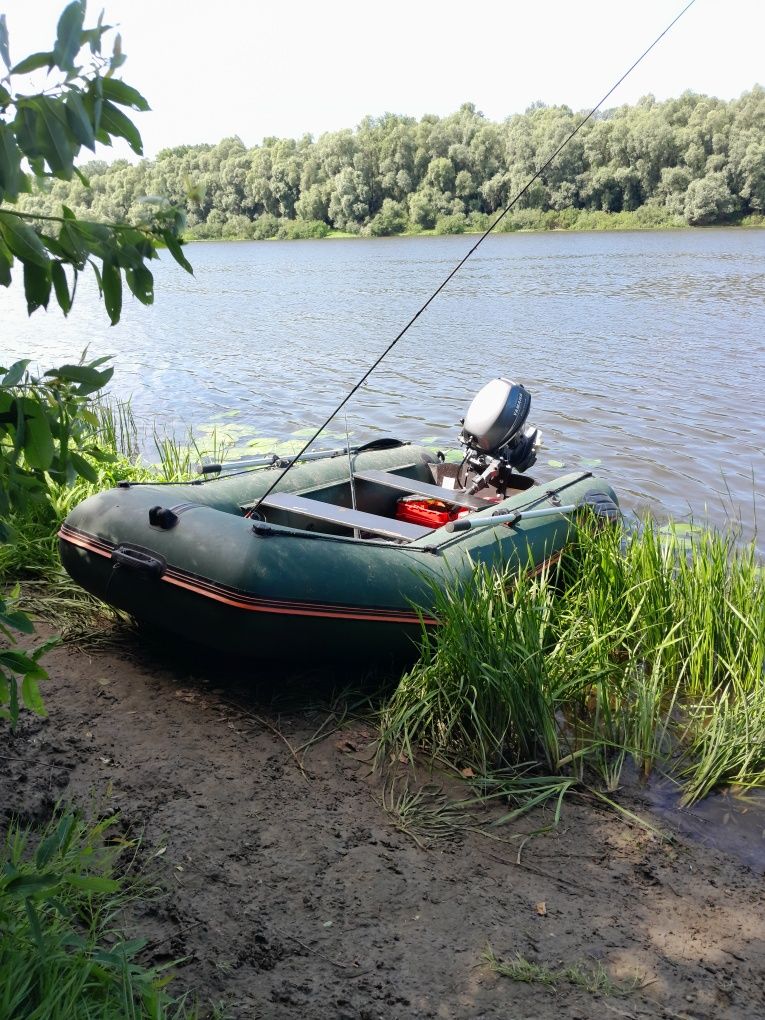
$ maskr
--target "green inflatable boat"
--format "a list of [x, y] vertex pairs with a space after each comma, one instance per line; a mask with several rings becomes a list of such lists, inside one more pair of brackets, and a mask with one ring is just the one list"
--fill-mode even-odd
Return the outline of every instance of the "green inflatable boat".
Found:
[[[539, 486], [523, 472], [535, 459], [540, 433], [522, 426], [528, 413], [527, 390], [500, 378], [483, 389], [470, 406], [461, 438], [466, 453], [461, 464], [449, 463], [424, 448], [387, 439], [353, 450], [331, 451], [291, 465], [275, 457], [270, 465], [243, 466], [182, 485], [122, 483], [81, 503], [68, 517], [59, 532], [62, 561], [73, 579], [102, 600], [191, 641], [246, 655], [302, 662], [347, 657], [369, 661], [415, 653], [422, 625], [432, 626], [433, 588], [467, 574], [475, 563], [509, 563], [532, 569], [558, 556], [572, 534], [574, 509], [589, 502], [599, 513], [615, 514], [616, 497], [608, 485], [586, 472], [571, 473]], [[511, 406], [521, 395], [526, 406]]]

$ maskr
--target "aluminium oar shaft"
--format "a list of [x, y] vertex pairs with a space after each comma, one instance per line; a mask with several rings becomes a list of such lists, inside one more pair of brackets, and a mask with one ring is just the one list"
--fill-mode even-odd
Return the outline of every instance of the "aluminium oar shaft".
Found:
[[446, 531], [453, 532], [482, 529], [506, 524], [513, 525], [523, 520], [534, 519], [553, 515], [570, 513], [577, 509], [578, 504], [569, 504], [557, 507], [546, 507], [524, 511], [512, 511], [487, 517], [464, 517], [451, 522], [446, 525]]

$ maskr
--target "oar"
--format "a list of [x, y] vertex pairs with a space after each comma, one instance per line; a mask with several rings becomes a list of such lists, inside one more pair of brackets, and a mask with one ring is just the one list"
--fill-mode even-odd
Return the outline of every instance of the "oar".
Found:
[[546, 507], [523, 511], [514, 511], [489, 517], [476, 518], [464, 517], [448, 523], [444, 528], [449, 532], [458, 532], [492, 527], [505, 524], [514, 525], [522, 520], [539, 518], [556, 514], [569, 514], [578, 508], [578, 504], [569, 504], [558, 507]]
[[264, 466], [275, 466], [284, 467], [296, 460], [311, 461], [326, 459], [342, 456], [351, 451], [346, 448], [328, 451], [307, 452], [296, 457], [282, 456], [272, 453], [255, 458], [226, 462], [204, 464], [200, 465], [199, 474], [208, 474], [253, 467]]

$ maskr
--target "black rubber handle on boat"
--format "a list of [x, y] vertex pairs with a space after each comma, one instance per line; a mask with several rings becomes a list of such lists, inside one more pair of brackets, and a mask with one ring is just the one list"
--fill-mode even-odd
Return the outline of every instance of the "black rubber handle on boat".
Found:
[[141, 548], [121, 545], [112, 549], [111, 558], [115, 564], [145, 573], [152, 577], [159, 578], [164, 574], [166, 567], [166, 561]]
[[448, 532], [460, 532], [470, 530], [471, 524], [467, 521], [457, 519], [459, 520], [452, 521], [446, 524], [445, 529]]

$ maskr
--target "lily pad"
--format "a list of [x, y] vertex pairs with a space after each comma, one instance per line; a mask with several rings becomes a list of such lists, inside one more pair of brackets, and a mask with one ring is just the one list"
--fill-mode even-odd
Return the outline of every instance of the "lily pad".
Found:
[[671, 522], [658, 529], [657, 533], [661, 536], [668, 536], [689, 537], [687, 538], [697, 537], [703, 533], [705, 529], [698, 525], [687, 522]]
[[[316, 428], [306, 427], [293, 431], [290, 436], [299, 439], [308, 439], [315, 433]], [[322, 438], [336, 439], [345, 437], [345, 432], [342, 433], [330, 430], [324, 430], [321, 434]], [[353, 431], [351, 428], [351, 434]]]
[[553, 459], [551, 459], [547, 462], [549, 466], [555, 468], [564, 468], [566, 465], [564, 461]]
[[194, 427], [194, 436], [199, 437], [214, 437], [218, 441], [233, 443], [240, 442], [252, 436], [255, 430], [250, 426], [232, 422], [204, 423]]
[[270, 437], [260, 437], [249, 441], [245, 444], [250, 449], [256, 452], [275, 452], [278, 446], [284, 443], [282, 439]]
[[464, 456], [460, 450], [451, 450], [446, 453], [445, 461], [448, 463], [458, 463], [462, 461]]

